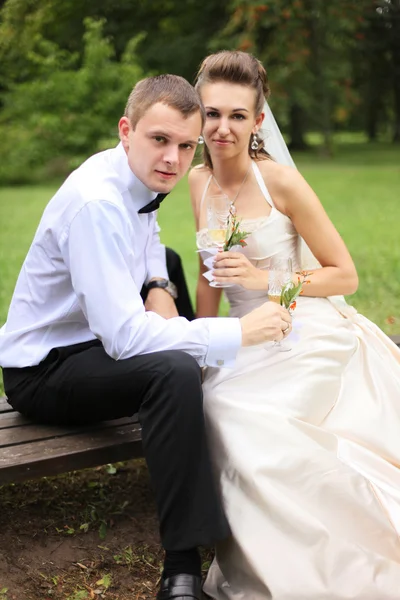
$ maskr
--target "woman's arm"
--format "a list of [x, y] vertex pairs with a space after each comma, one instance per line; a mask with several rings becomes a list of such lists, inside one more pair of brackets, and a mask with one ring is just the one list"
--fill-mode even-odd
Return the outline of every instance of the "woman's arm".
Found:
[[202, 274], [207, 271], [200, 256], [199, 274], [196, 292], [196, 318], [207, 317], [214, 317], [218, 316], [219, 307], [222, 293], [221, 289], [211, 287], [207, 279]]
[[[355, 266], [343, 240], [329, 218], [318, 198], [314, 192], [298, 171], [280, 165], [276, 165], [273, 176], [268, 178], [269, 189], [277, 209], [288, 216], [292, 221], [298, 233], [302, 236], [312, 252], [323, 268], [315, 269], [308, 278], [310, 283], [303, 288], [303, 295], [308, 296], [323, 297], [342, 294], [346, 295], [353, 294], [358, 288], [358, 278]], [[297, 283], [297, 274], [293, 278]]]
[[[207, 271], [200, 256], [199, 257], [199, 272], [196, 293], [196, 318], [207, 317], [217, 317], [218, 313], [222, 290], [220, 289], [211, 287], [207, 279], [202, 274]], [[202, 192], [206, 183], [207, 178], [205, 169], [195, 168], [190, 171], [188, 180], [193, 213], [195, 221], [196, 231], [200, 230], [200, 205]]]

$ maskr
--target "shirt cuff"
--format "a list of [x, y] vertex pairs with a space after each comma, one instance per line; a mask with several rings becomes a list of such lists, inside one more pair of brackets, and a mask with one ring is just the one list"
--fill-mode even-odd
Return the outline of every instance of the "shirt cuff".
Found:
[[148, 260], [148, 265], [147, 274], [145, 282], [146, 284], [153, 278], [162, 278], [168, 280], [169, 278], [165, 262], [161, 260], [156, 260]]
[[206, 318], [209, 330], [209, 344], [207, 353], [205, 359], [206, 366], [218, 367], [233, 368], [235, 364], [237, 354], [242, 342], [242, 332], [239, 319], [235, 318]]

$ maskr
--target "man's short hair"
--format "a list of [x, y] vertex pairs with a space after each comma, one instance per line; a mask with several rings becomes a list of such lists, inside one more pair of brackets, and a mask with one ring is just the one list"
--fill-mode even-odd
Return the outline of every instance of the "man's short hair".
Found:
[[185, 118], [199, 111], [202, 121], [203, 126], [205, 121], [205, 112], [199, 94], [187, 80], [180, 76], [169, 74], [165, 74], [143, 79], [136, 84], [130, 94], [126, 105], [124, 114], [129, 120], [134, 130], [139, 121], [151, 106], [157, 103], [162, 103], [179, 111]]

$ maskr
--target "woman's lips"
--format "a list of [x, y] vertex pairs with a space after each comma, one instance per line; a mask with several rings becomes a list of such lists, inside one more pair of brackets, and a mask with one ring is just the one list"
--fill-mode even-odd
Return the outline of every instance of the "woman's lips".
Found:
[[228, 140], [224, 140], [217, 139], [213, 140], [216, 145], [222, 146], [226, 146], [232, 143]]

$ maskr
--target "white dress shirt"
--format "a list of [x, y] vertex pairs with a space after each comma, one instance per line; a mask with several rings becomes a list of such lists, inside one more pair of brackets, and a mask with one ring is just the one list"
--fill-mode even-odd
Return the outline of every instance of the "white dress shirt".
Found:
[[223, 318], [198, 319], [190, 322], [180, 316], [167, 320], [153, 312], [146, 312], [140, 294], [143, 283], [154, 277], [168, 278], [165, 257], [165, 248], [160, 242], [156, 213], [138, 214], [138, 210], [156, 197], [131, 171], [123, 148], [121, 143], [115, 148], [92, 156], [70, 175], [46, 207], [16, 284], [6, 323], [0, 330], [0, 366], [5, 367], [25, 367], [39, 364], [53, 348], [70, 345], [98, 338], [109, 355], [116, 360], [125, 359], [136, 355], [165, 350], [182, 350], [192, 355], [202, 365], [232, 367], [242, 340], [239, 319]]

